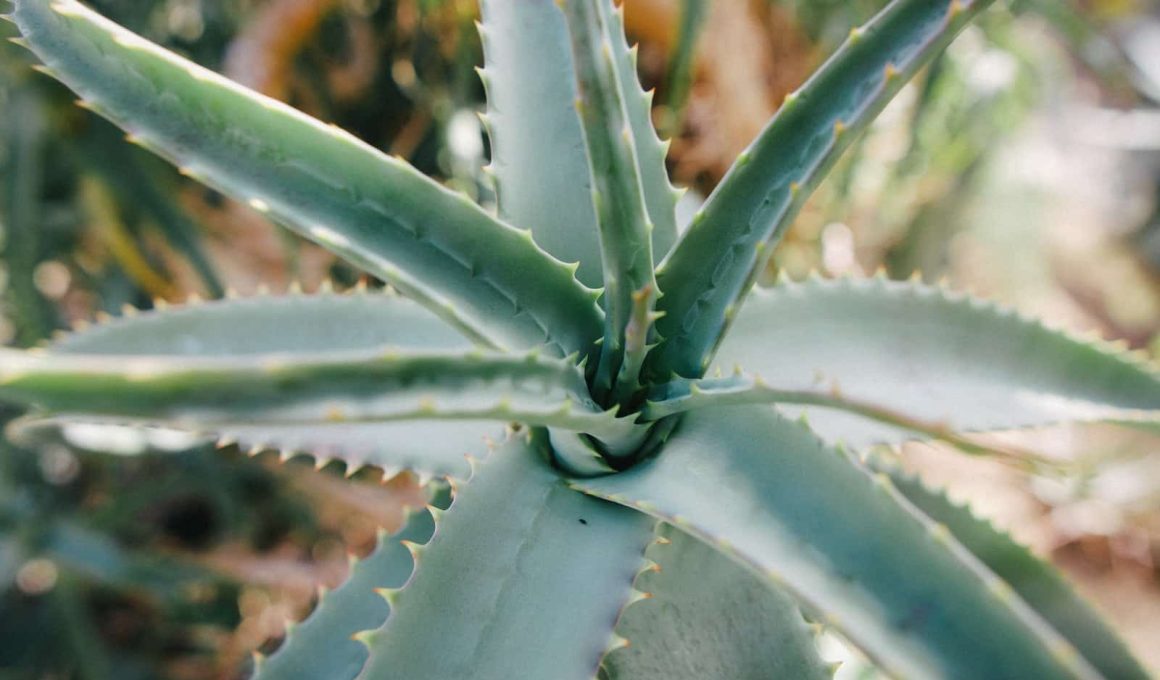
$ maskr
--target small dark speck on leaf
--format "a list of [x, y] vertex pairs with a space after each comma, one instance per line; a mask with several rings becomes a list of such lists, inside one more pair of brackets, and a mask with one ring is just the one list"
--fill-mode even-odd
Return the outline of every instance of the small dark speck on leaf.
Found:
[[581, 518], [578, 520], [580, 524], [586, 525], [588, 524], [587, 520]]

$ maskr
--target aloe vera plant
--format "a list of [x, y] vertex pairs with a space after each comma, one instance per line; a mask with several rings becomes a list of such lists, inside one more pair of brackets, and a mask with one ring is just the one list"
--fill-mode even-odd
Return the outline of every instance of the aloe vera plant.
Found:
[[[893, 0], [787, 101], [682, 233], [676, 228], [675, 197], [617, 7], [609, 0], [483, 0], [481, 28], [498, 214], [493, 214], [352, 137], [164, 51], [70, 0], [16, 0], [12, 18], [46, 70], [143, 145], [197, 178], [355, 263], [397, 291], [239, 298], [124, 315], [29, 352], [0, 351], [0, 398], [30, 405], [36, 418], [188, 429], [247, 446], [417, 473], [432, 489], [432, 504], [379, 544], [255, 672], [260, 678], [721, 678], [830, 676], [803, 616], [839, 632], [889, 674], [918, 678], [1147, 678], [1120, 640], [1052, 570], [1005, 536], [895, 469], [870, 466], [843, 448], [932, 436], [970, 445], [967, 433], [1081, 420], [1151, 420], [1160, 409], [1160, 378], [1146, 362], [977, 301], [913, 282], [811, 280], [754, 291], [754, 281], [805, 199], [851, 140], [908, 80], [990, 2], [986, 0]], [[783, 415], [808, 407], [808, 424]], [[437, 490], [449, 479], [452, 500]]]

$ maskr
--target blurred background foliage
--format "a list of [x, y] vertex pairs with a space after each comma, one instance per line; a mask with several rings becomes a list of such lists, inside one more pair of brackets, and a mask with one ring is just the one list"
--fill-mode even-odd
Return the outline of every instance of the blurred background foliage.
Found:
[[[1147, 0], [1012, 0], [984, 16], [904, 92], [818, 191], [770, 265], [766, 284], [781, 276], [916, 275], [994, 298], [1064, 327], [1093, 332], [1148, 353], [1160, 349], [1160, 9]], [[317, 587], [341, 583], [349, 554], [366, 554], [379, 526], [396, 527], [404, 506], [422, 501], [413, 479], [362, 471], [348, 482], [337, 464], [316, 471], [308, 462], [214, 446], [184, 435], [74, 426], [57, 432], [19, 428], [19, 413], [0, 410], [11, 435], [0, 450], [0, 678], [244, 678], [251, 652], [275, 649], [286, 623], [308, 613]], [[106, 314], [205, 297], [317, 288], [325, 280], [352, 287], [360, 275], [318, 248], [275, 228], [251, 210], [189, 180], [83, 108], [60, 85], [33, 72], [28, 54], [6, 41], [0, 44], [0, 341], [26, 347]], [[487, 143], [475, 114], [482, 107], [475, 0], [92, 0], [98, 10], [150, 39], [338, 126], [488, 204]], [[1160, 436], [1146, 431], [1091, 426], [1003, 434], [1000, 442], [1047, 452], [1065, 463], [1066, 475], [971, 458], [934, 445], [913, 445], [900, 452], [906, 462], [1062, 566], [1156, 669], [1160, 660]], [[779, 105], [850, 31], [884, 4], [884, 0], [625, 0], [626, 22], [646, 87], [655, 87], [654, 120], [671, 143], [670, 170], [688, 192], [680, 207], [690, 215]], [[862, 678], [873, 671], [852, 658], [841, 675]]]

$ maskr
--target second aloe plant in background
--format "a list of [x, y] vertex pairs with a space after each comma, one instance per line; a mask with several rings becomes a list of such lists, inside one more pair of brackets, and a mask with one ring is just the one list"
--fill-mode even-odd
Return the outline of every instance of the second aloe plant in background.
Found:
[[[380, 545], [255, 671], [260, 678], [674, 678], [829, 677], [802, 614], [839, 632], [889, 674], [915, 678], [1147, 678], [1124, 645], [1050, 568], [964, 510], [892, 468], [870, 468], [844, 449], [923, 436], [960, 440], [960, 433], [1083, 420], [1153, 419], [1160, 411], [1160, 381], [1152, 367], [999, 309], [929, 287], [881, 280], [787, 283], [762, 291], [753, 287], [783, 232], [841, 152], [907, 81], [989, 2], [985, 0], [897, 0], [860, 29], [782, 108], [682, 232], [675, 217], [676, 196], [613, 0], [484, 0], [482, 28], [497, 216], [358, 140], [150, 44], [71, 0], [17, 0], [13, 16], [28, 47], [90, 107], [193, 177], [255, 208], [390, 284], [399, 294], [334, 294], [229, 300], [128, 316], [59, 340], [42, 351], [0, 353], [0, 397], [29, 405], [39, 418], [189, 429], [240, 443], [417, 473], [432, 485], [433, 503]], [[787, 409], [809, 408], [809, 424], [785, 419]], [[451, 503], [437, 489], [442, 478], [451, 481]]]

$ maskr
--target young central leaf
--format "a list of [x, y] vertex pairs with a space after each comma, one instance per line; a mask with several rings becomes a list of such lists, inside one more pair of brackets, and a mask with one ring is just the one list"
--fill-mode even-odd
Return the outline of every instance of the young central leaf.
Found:
[[[652, 227], [646, 208], [632, 128], [629, 124], [623, 96], [624, 88], [614, 63], [607, 11], [604, 5], [583, 0], [570, 0], [562, 4], [568, 26], [579, 89], [579, 109], [592, 173], [593, 201], [598, 219], [604, 276], [605, 334], [593, 382], [594, 398], [606, 404], [617, 403], [636, 390], [639, 367], [646, 349], [643, 340], [628, 346], [626, 336], [632, 323], [634, 308], [644, 307], [646, 316], [651, 310], [656, 286], [654, 277], [651, 238]], [[622, 365], [631, 367], [626, 374], [621, 374]], [[625, 357], [630, 348], [635, 356]]]

